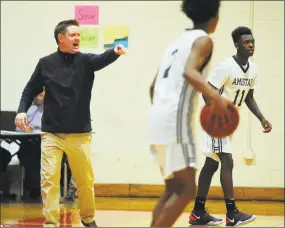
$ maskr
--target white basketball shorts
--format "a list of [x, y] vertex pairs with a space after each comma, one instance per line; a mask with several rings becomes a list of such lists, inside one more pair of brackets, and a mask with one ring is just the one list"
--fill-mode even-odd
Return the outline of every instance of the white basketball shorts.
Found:
[[220, 161], [217, 155], [219, 153], [231, 153], [231, 136], [228, 136], [224, 138], [215, 138], [209, 135], [205, 132], [204, 133], [203, 132], [204, 136], [203, 142], [204, 140], [202, 151], [205, 155], [205, 156], [210, 157], [217, 161]]
[[191, 144], [170, 144], [168, 145], [151, 145], [150, 147], [150, 151], [151, 153], [155, 158], [160, 168], [162, 175], [165, 179], [169, 179], [173, 178], [173, 173], [185, 169], [186, 167], [190, 167], [195, 168], [196, 164], [195, 149]]

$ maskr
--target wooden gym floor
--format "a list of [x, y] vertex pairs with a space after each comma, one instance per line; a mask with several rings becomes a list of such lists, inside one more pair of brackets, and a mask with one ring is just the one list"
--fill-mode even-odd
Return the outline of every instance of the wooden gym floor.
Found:
[[[96, 204], [97, 209], [96, 216], [97, 225], [104, 227], [149, 227], [151, 216], [151, 211], [158, 199], [156, 198], [132, 198], [96, 197]], [[42, 210], [42, 205], [38, 203], [29, 204], [15, 203], [1, 204], [1, 225], [5, 227], [31, 227], [42, 226], [43, 218], [41, 208]], [[273, 202], [239, 201], [237, 203], [239, 209], [244, 212], [250, 214], [252, 213], [257, 215], [256, 220], [251, 223], [243, 226], [252, 227], [284, 227], [284, 202]], [[76, 203], [66, 203], [61, 205], [61, 226], [72, 227], [82, 227], [76, 207]], [[225, 206], [223, 201], [208, 201], [207, 206], [212, 214], [225, 219]], [[189, 211], [193, 208], [193, 200], [187, 207], [184, 213], [175, 224], [176, 227], [189, 227], [188, 222]], [[225, 227], [225, 223], [221, 225]]]

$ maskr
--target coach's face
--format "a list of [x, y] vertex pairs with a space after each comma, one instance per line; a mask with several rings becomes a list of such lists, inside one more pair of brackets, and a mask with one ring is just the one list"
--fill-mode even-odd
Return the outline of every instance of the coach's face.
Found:
[[242, 35], [239, 40], [239, 41], [236, 45], [237, 48], [240, 53], [244, 56], [248, 57], [253, 56], [255, 48], [255, 41], [252, 35]]
[[78, 26], [73, 25], [66, 27], [66, 33], [64, 34], [59, 34], [58, 36], [59, 42], [63, 50], [67, 51], [66, 52], [74, 54], [78, 52], [79, 51], [80, 39], [80, 31]]

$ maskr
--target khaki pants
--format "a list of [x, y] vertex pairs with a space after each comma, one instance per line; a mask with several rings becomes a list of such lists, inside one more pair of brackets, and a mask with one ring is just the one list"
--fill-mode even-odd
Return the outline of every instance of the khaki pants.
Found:
[[81, 133], [65, 134], [61, 133], [55, 134], [43, 132], [42, 135], [41, 150], [41, 191], [43, 203], [43, 214], [46, 220], [45, 223], [46, 226], [59, 226], [59, 209], [60, 187], [61, 162], [64, 152], [66, 153], [73, 177], [78, 189], [78, 193], [80, 216], [84, 223], [89, 223], [95, 220], [95, 204], [94, 181], [94, 174], [91, 161], [92, 141], [92, 137], [91, 133]]

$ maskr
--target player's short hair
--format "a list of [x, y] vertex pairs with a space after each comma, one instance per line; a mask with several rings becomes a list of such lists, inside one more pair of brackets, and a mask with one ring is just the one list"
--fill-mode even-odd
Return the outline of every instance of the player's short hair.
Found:
[[182, 10], [187, 16], [189, 18], [193, 21], [194, 24], [207, 22], [212, 18], [216, 17], [218, 15], [219, 11], [220, 4], [220, 0], [183, 0], [181, 8]]
[[58, 36], [58, 34], [65, 34], [66, 32], [67, 27], [68, 27], [72, 25], [79, 26], [79, 22], [78, 21], [74, 19], [69, 19], [71, 20], [66, 20], [59, 22], [55, 28], [54, 33], [54, 37], [56, 41], [57, 45], [59, 43]]
[[252, 32], [250, 28], [244, 26], [240, 26], [238, 27], [232, 31], [231, 35], [234, 43], [237, 43], [242, 35], [252, 35]]

